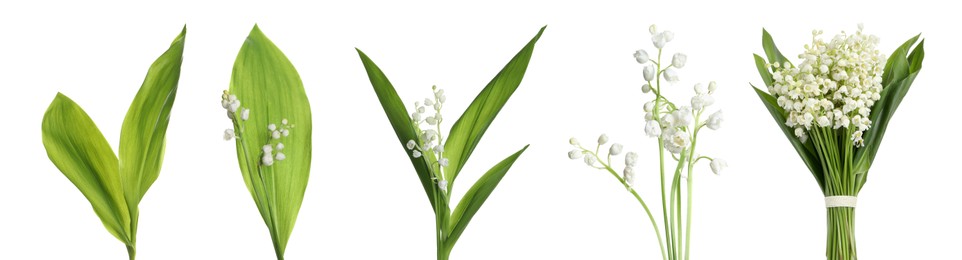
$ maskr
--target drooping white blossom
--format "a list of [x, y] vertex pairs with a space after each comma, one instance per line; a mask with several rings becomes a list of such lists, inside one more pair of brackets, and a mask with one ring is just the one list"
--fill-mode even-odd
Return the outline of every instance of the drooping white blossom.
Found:
[[601, 134], [598, 139], [598, 143], [599, 145], [603, 145], [607, 143], [609, 139], [607, 135], [605, 134]]
[[715, 158], [711, 160], [710, 166], [711, 168], [714, 173], [714, 174], [719, 175], [723, 170], [725, 168], [728, 166], [726, 161], [723, 159], [719, 158]]
[[670, 67], [668, 68], [667, 68], [662, 72], [663, 78], [669, 82], [676, 82], [680, 80], [678, 73], [675, 69], [674, 69]]
[[581, 158], [583, 155], [583, 151], [579, 149], [574, 149], [568, 152], [568, 157], [573, 160]]
[[643, 74], [645, 81], [653, 81], [655, 78], [655, 69], [654, 65], [650, 64], [646, 66], [645, 66], [643, 70]]
[[609, 150], [609, 155], [615, 156], [620, 154], [622, 151], [623, 147], [622, 145], [618, 143], [613, 143], [615, 144], [612, 144]]
[[646, 123], [645, 128], [645, 132], [648, 137], [658, 137], [662, 134], [661, 128], [662, 128], [658, 121], [654, 120], [647, 120]]
[[280, 161], [284, 160], [285, 158], [286, 160], [286, 157], [284, 153], [278, 152], [277, 152], [275, 156], [275, 160]]
[[673, 55], [672, 60], [672, 66], [676, 68], [683, 68], [685, 65], [687, 61], [687, 55], [686, 55], [682, 53], [677, 53]]
[[577, 138], [571, 137], [569, 140], [569, 144], [573, 145], [574, 146], [579, 146], [580, 144], [580, 143]]
[[225, 141], [228, 141], [233, 139], [234, 137], [234, 130], [232, 129], [227, 129], [224, 131], [224, 135], [223, 137]]
[[648, 60], [650, 59], [647, 52], [643, 49], [638, 49], [634, 54], [634, 56], [637, 62], [641, 64], [645, 64], [650, 61]]
[[632, 186], [635, 177], [635, 173], [633, 167], [629, 166], [626, 166], [623, 172], [623, 178], [626, 183], [630, 186]]
[[719, 110], [710, 115], [708, 120], [706, 122], [706, 126], [711, 129], [713, 130], [717, 130], [721, 127], [721, 123], [722, 123], [724, 119], [723, 117], [722, 110]]
[[634, 152], [627, 152], [625, 156], [625, 162], [626, 166], [632, 167], [636, 165], [638, 160], [638, 154]]
[[250, 111], [250, 109], [246, 108], [244, 108], [241, 113], [241, 119], [245, 121], [249, 119]]

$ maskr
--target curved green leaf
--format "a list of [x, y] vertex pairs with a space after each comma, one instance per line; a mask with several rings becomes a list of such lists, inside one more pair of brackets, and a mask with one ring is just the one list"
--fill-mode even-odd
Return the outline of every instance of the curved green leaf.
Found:
[[89, 201], [95, 212], [112, 235], [123, 242], [128, 243], [130, 217], [124, 199], [120, 177], [118, 173], [118, 160], [103, 135], [83, 109], [66, 96], [58, 93], [45, 113], [42, 122], [42, 139], [49, 158], [57, 167], [81, 192]]
[[770, 87], [773, 86], [773, 75], [769, 70], [767, 66], [767, 62], [759, 55], [755, 54], [754, 58], [757, 69], [763, 80], [766, 86]]
[[545, 26], [532, 38], [524, 48], [515, 55], [512, 59], [488, 84], [478, 95], [452, 127], [444, 148], [450, 163], [445, 168], [446, 179], [451, 180], [448, 185], [452, 185], [458, 174], [466, 163], [485, 132], [510, 97], [521, 83], [536, 43], [540, 38], [546, 27]]
[[824, 177], [822, 174], [821, 164], [813, 146], [811, 142], [802, 143], [794, 134], [794, 130], [785, 125], [786, 120], [784, 110], [778, 106], [775, 98], [763, 91], [751, 85], [768, 110], [775, 121], [797, 152], [815, 178], [819, 185], [820, 190], [824, 190]]
[[[169, 49], [157, 59], [150, 67], [143, 83], [128, 110], [121, 129], [119, 154], [120, 174], [123, 184], [126, 200], [134, 222], [137, 221], [137, 206], [144, 195], [158, 176], [161, 168], [164, 154], [166, 132], [179, 81], [185, 41], [186, 26], [172, 43]], [[136, 232], [136, 225], [132, 226]]]
[[372, 85], [381, 105], [393, 128], [402, 148], [414, 167], [424, 190], [434, 210], [436, 201], [432, 193], [433, 185], [428, 165], [424, 159], [420, 158], [414, 158], [408, 154], [408, 150], [405, 146], [408, 140], [417, 140], [418, 138], [409, 114], [395, 89], [386, 76], [376, 64], [364, 53], [360, 50], [356, 49], [368, 75]]
[[452, 248], [459, 238], [467, 226], [470, 221], [493, 191], [519, 156], [528, 148], [527, 144], [525, 147], [498, 163], [485, 173], [465, 194], [454, 210], [450, 219], [448, 236], [445, 242], [448, 249]]
[[[855, 157], [859, 173], [867, 173], [872, 164], [880, 146], [889, 122], [920, 71], [922, 62], [924, 58], [923, 40], [910, 54], [909, 49], [918, 40], [918, 34], [904, 43], [891, 55], [886, 63], [885, 74], [883, 74], [883, 90], [880, 94], [882, 98], [874, 104], [870, 116], [874, 125], [865, 132], [865, 146], [857, 149]], [[865, 180], [861, 178], [859, 186], [863, 185]]]
[[762, 37], [763, 43], [763, 47], [769, 62], [772, 63], [779, 62], [777, 63], [791, 62], [786, 58], [784, 57], [777, 48], [775, 44], [771, 35], [763, 27], [763, 33]]
[[[236, 142], [239, 164], [246, 184], [271, 232], [272, 239], [278, 258], [283, 258], [283, 254], [292, 231], [303, 199], [310, 171], [311, 157], [312, 126], [310, 105], [298, 73], [286, 56], [255, 25], [243, 44], [235, 61], [229, 91], [240, 99], [242, 108], [250, 109], [249, 119], [240, 121], [236, 130], [239, 134]], [[285, 147], [282, 152], [287, 156], [284, 160], [275, 162], [272, 166], [261, 165], [262, 146], [271, 142], [271, 131], [267, 129], [270, 123], [282, 128], [284, 118], [288, 121], [289, 135], [278, 139]]]

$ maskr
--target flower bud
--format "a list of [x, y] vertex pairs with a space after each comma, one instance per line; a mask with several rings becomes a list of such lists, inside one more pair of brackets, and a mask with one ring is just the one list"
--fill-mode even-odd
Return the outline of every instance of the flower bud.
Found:
[[728, 166], [726, 161], [724, 159], [718, 158], [714, 158], [710, 164], [710, 166], [715, 175], [720, 175], [724, 168]]
[[636, 165], [638, 158], [638, 154], [634, 152], [628, 152], [625, 157], [625, 162], [626, 166], [632, 167]]
[[649, 93], [651, 90], [651, 88], [649, 84], [648, 83], [644, 83], [646, 84], [643, 84], [641, 89], [643, 93]]
[[569, 159], [571, 159], [573, 160], [581, 158], [583, 155], [583, 151], [579, 149], [574, 149], [570, 151], [569, 150], [568, 155]]
[[622, 145], [618, 143], [613, 143], [609, 150], [609, 155], [615, 156], [620, 154], [622, 151], [623, 147]]
[[569, 140], [569, 144], [576, 146], [580, 145], [580, 143], [577, 138], [571, 137]]
[[652, 65], [650, 64], [644, 68], [643, 73], [645, 81], [649, 81], [649, 82], [655, 79], [655, 67]]
[[605, 134], [601, 134], [598, 139], [598, 143], [599, 145], [603, 145], [608, 142], [609, 137]]
[[680, 80], [679, 77], [678, 73], [674, 69], [669, 67], [662, 73], [665, 80], [669, 81], [670, 82], [676, 82]]
[[723, 121], [723, 115], [721, 110], [719, 110], [709, 116], [709, 118], [706, 123], [707, 127], [713, 130], [718, 130], [720, 127], [720, 125]]

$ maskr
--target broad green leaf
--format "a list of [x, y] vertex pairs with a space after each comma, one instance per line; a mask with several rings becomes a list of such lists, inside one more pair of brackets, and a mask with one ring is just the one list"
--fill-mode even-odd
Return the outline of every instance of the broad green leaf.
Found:
[[123, 242], [127, 243], [130, 219], [124, 198], [118, 168], [118, 160], [103, 135], [83, 109], [66, 96], [58, 93], [44, 115], [42, 126], [42, 137], [44, 146], [50, 159], [64, 175], [76, 186], [89, 201], [96, 213], [110, 233]]
[[773, 86], [773, 76], [769, 69], [765, 60], [760, 55], [754, 54], [754, 58], [757, 69], [765, 84], [765, 85], [770, 87]]
[[783, 56], [777, 48], [775, 44], [771, 35], [766, 31], [768, 30], [763, 29], [763, 34], [762, 38], [763, 42], [763, 47], [769, 62], [772, 63], [778, 62], [779, 63], [789, 62], [789, 60]]
[[[901, 79], [909, 73], [908, 62], [905, 56], [909, 53], [909, 49], [918, 39], [921, 35], [916, 35], [915, 37], [911, 38], [905, 42], [890, 55], [883, 70], [883, 77], [882, 86], [888, 86], [893, 81]], [[900, 66], [904, 64], [904, 67]]]
[[[422, 158], [413, 158], [408, 150], [405, 146], [409, 140], [417, 140], [417, 134], [409, 114], [395, 89], [381, 69], [364, 53], [361, 50], [357, 49], [358, 54], [363, 64], [380, 103], [394, 130], [402, 148], [414, 167], [425, 192], [431, 202], [432, 209], [434, 209], [436, 203], [435, 198], [432, 193], [433, 185], [427, 162]], [[430, 152], [425, 155], [432, 155]]]
[[824, 182], [821, 164], [814, 148], [811, 142], [802, 143], [794, 134], [794, 129], [785, 125], [786, 120], [784, 110], [778, 106], [775, 98], [763, 91], [752, 85], [756, 93], [763, 102], [775, 121], [797, 152], [817, 181], [821, 190], [824, 190]]
[[528, 43], [488, 84], [478, 95], [452, 127], [444, 148], [450, 163], [445, 168], [445, 178], [451, 180], [448, 185], [452, 185], [458, 174], [466, 163], [485, 132], [510, 97], [521, 83], [536, 43], [546, 28], [542, 27], [539, 31]]
[[[243, 177], [270, 231], [278, 258], [282, 258], [303, 199], [309, 176], [311, 161], [312, 124], [310, 106], [301, 80], [295, 68], [284, 54], [255, 25], [243, 44], [235, 61], [230, 84], [230, 92], [240, 100], [242, 109], [250, 109], [249, 119], [239, 121], [237, 142], [238, 158]], [[278, 139], [286, 147], [282, 150], [287, 159], [274, 162], [272, 166], [261, 165], [262, 147], [271, 142], [271, 132], [267, 126], [273, 124], [280, 128], [284, 119], [288, 120], [289, 135]]]
[[169, 49], [157, 59], [150, 67], [143, 83], [128, 110], [121, 129], [119, 154], [120, 174], [124, 189], [124, 195], [134, 223], [132, 227], [135, 235], [138, 212], [137, 206], [148, 189], [157, 178], [161, 169], [164, 153], [166, 132], [179, 81], [185, 40], [186, 26], [172, 43]]
[[467, 226], [470, 221], [493, 191], [519, 156], [528, 148], [527, 144], [525, 147], [498, 163], [485, 173], [464, 195], [452, 213], [451, 220], [448, 227], [450, 230], [445, 246], [449, 249], [453, 247]]

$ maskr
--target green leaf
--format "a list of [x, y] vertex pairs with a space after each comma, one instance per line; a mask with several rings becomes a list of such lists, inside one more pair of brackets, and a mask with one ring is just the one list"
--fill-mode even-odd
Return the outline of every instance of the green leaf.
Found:
[[[924, 39], [910, 55], [908, 49], [920, 36], [915, 36], [900, 47], [890, 56], [887, 62], [885, 71], [892, 75], [883, 75], [883, 88], [880, 100], [874, 104], [870, 115], [873, 125], [864, 134], [865, 146], [857, 150], [855, 156], [857, 172], [867, 173], [872, 164], [880, 146], [889, 122], [920, 71], [924, 52], [923, 47]], [[864, 182], [864, 178], [860, 181], [859, 188]]]
[[410, 156], [410, 152], [405, 146], [409, 140], [417, 140], [416, 130], [406, 109], [402, 101], [399, 97], [395, 89], [386, 76], [376, 64], [364, 53], [360, 49], [356, 49], [364, 66], [379, 101], [395, 132], [400, 144], [406, 155], [414, 167], [424, 190], [434, 210], [436, 201], [432, 193], [433, 183], [427, 162], [422, 158], [414, 158]]
[[445, 246], [449, 249], [453, 247], [467, 226], [470, 221], [493, 191], [519, 156], [528, 148], [527, 144], [525, 147], [498, 163], [489, 170], [467, 191], [458, 204], [452, 214], [451, 221], [449, 225], [449, 234]]
[[[185, 40], [186, 26], [172, 43], [169, 49], [157, 59], [150, 67], [143, 83], [128, 110], [121, 129], [119, 154], [120, 174], [123, 183], [125, 198], [134, 223], [137, 223], [137, 206], [148, 189], [157, 178], [161, 168], [164, 154], [166, 131], [175, 97], [180, 74]], [[136, 224], [132, 227], [136, 232]]]
[[910, 65], [910, 70], [909, 68], [910, 73], [914, 73], [920, 71], [922, 65], [922, 61], [924, 58], [924, 48], [923, 50], [924, 42], [924, 38], [916, 47], [911, 53], [908, 58]]
[[[236, 141], [239, 164], [246, 184], [271, 232], [275, 250], [278, 258], [282, 257], [302, 203], [310, 172], [311, 158], [312, 125], [310, 105], [304, 87], [297, 71], [285, 55], [255, 25], [243, 44], [235, 61], [229, 90], [241, 101], [241, 109], [250, 109], [249, 120], [239, 120], [235, 130], [239, 137]], [[277, 141], [283, 143], [286, 159], [274, 162], [272, 166], [261, 165], [262, 147], [266, 144], [275, 145]], [[288, 121], [289, 135], [273, 142], [267, 125], [274, 124], [280, 128], [284, 119]]]
[[539, 31], [528, 43], [488, 84], [478, 95], [452, 127], [445, 144], [445, 152], [450, 162], [445, 168], [446, 179], [451, 180], [448, 185], [452, 185], [458, 174], [466, 163], [485, 132], [510, 97], [521, 83], [536, 43], [540, 38], [546, 27], [542, 27]]
[[909, 53], [909, 48], [917, 41], [920, 35], [916, 35], [915, 37], [911, 38], [905, 42], [898, 48], [892, 54], [887, 61], [883, 71], [883, 77], [882, 86], [888, 86], [892, 81], [896, 81], [906, 76], [909, 72], [908, 61], [905, 55]]
[[81, 192], [89, 201], [95, 212], [109, 232], [115, 237], [125, 243], [131, 240], [128, 238], [130, 218], [124, 199], [120, 177], [118, 173], [118, 160], [103, 135], [83, 109], [66, 96], [58, 93], [45, 113], [42, 122], [42, 135], [43, 143], [49, 158], [57, 167]]
[[755, 54], [754, 56], [756, 67], [766, 86], [773, 86], [773, 76], [769, 69], [765, 60], [759, 55]]
[[785, 125], [786, 119], [784, 110], [777, 105], [776, 99], [772, 96], [756, 87], [752, 86], [757, 94], [772, 116], [775, 121], [797, 152], [817, 181], [821, 190], [824, 190], [824, 178], [822, 174], [821, 164], [813, 146], [811, 142], [802, 143], [794, 134], [794, 129]]
[[763, 27], [763, 33], [762, 37], [763, 43], [763, 47], [769, 62], [772, 63], [778, 62], [779, 63], [789, 62], [789, 60], [783, 56], [777, 48], [775, 44], [771, 35]]

